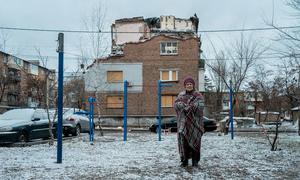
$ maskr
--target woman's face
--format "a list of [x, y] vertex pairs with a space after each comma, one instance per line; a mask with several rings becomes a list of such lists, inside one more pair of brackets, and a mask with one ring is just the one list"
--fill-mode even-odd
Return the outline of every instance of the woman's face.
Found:
[[193, 84], [188, 82], [189, 83], [186, 83], [185, 87], [186, 91], [192, 91], [194, 88]]

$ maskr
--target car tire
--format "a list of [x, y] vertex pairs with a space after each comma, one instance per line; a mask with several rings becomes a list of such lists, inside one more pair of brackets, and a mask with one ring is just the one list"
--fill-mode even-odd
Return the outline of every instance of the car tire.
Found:
[[75, 136], [79, 136], [81, 132], [81, 128], [79, 124], [77, 124], [75, 130], [75, 132], [71, 135]]
[[64, 135], [64, 137], [68, 137], [69, 135], [69, 133], [65, 133], [67, 132], [63, 133]]
[[18, 141], [22, 143], [28, 142], [29, 140], [28, 134], [24, 131], [22, 133], [21, 131], [20, 137], [19, 135]]

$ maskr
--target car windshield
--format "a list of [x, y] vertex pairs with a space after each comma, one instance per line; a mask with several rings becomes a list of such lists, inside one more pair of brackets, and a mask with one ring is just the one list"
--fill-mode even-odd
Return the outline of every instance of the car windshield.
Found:
[[0, 120], [5, 120], [9, 119], [18, 120], [22, 119], [22, 120], [26, 119], [27, 120], [31, 120], [32, 115], [34, 111], [35, 110], [29, 109], [13, 109], [15, 110], [10, 110], [6, 112], [0, 116], [1, 119]]
[[[78, 112], [79, 110], [80, 109], [68, 108], [63, 108], [63, 116], [66, 117], [67, 117], [74, 114], [74, 112]], [[56, 110], [56, 119], [58, 115], [58, 114], [57, 110], [53, 109], [48, 112], [50, 112], [50, 116], [52, 119], [55, 113]]]
[[64, 108], [63, 111], [63, 115], [65, 116], [69, 116], [75, 114], [73, 113], [78, 111], [78, 109], [68, 108]]

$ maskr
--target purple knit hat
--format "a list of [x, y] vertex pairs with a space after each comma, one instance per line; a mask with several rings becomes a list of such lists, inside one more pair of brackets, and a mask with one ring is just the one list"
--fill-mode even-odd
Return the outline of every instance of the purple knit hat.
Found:
[[184, 81], [184, 85], [185, 87], [187, 83], [192, 83], [193, 85], [194, 86], [195, 86], [195, 82], [193, 78], [191, 76], [187, 76]]

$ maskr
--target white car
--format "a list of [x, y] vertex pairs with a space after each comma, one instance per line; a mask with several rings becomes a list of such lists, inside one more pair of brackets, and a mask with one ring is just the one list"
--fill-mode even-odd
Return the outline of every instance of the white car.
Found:
[[[233, 117], [233, 124], [234, 128], [250, 128], [255, 126], [256, 119], [249, 117]], [[220, 121], [219, 122], [219, 131], [225, 133], [226, 135], [231, 128], [230, 122], [230, 118], [231, 117], [227, 116], [225, 118]]]
[[[82, 110], [75, 108], [64, 108], [63, 111], [63, 132], [64, 136], [69, 136], [71, 133], [73, 136], [77, 136], [81, 134], [79, 133], [85, 133], [85, 132], [89, 133], [90, 131], [90, 124], [89, 119], [87, 115], [85, 115], [86, 112]], [[93, 125], [93, 129], [95, 127], [94, 123]]]

